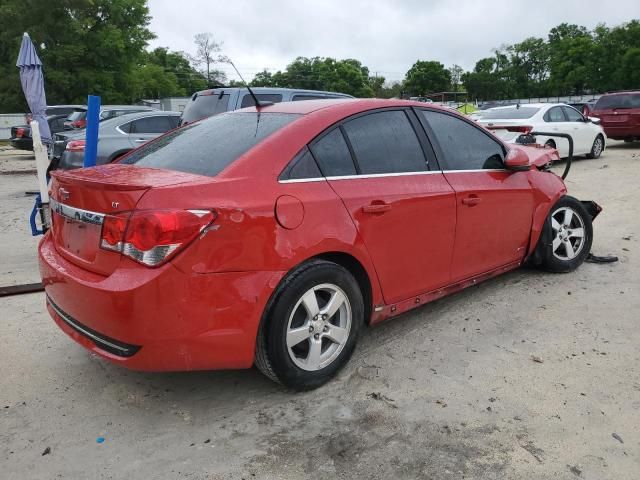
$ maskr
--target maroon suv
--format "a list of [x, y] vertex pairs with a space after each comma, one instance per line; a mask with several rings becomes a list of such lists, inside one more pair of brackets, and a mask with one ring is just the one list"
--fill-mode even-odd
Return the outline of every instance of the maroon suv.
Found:
[[599, 118], [607, 136], [612, 139], [630, 141], [640, 139], [640, 91], [626, 91], [606, 94], [599, 98], [590, 114], [591, 117]]

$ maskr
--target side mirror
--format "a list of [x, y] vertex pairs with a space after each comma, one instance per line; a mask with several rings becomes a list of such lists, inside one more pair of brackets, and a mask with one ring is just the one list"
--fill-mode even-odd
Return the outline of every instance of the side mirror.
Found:
[[526, 171], [530, 170], [530, 162], [529, 157], [526, 152], [519, 148], [511, 148], [508, 153], [505, 159], [505, 166], [508, 170], [515, 171]]
[[600, 125], [601, 123], [601, 119], [596, 117], [587, 117], [588, 121], [596, 125]]

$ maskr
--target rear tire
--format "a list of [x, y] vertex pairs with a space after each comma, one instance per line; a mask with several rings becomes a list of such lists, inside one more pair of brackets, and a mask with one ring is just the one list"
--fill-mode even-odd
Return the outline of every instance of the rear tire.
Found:
[[601, 154], [604, 150], [604, 139], [602, 135], [598, 135], [595, 139], [591, 149], [590, 153], [585, 156], [590, 159], [595, 159], [599, 158]]
[[339, 265], [323, 260], [316, 260], [302, 266], [293, 272], [284, 280], [268, 306], [259, 330], [256, 347], [255, 363], [259, 370], [269, 378], [288, 387], [298, 390], [309, 390], [319, 387], [331, 379], [347, 362], [353, 352], [364, 322], [364, 306], [363, 297], [357, 282], [351, 273]]
[[540, 259], [540, 268], [555, 273], [571, 272], [582, 264], [590, 252], [593, 238], [593, 229], [590, 215], [580, 201], [570, 196], [562, 196], [551, 209], [538, 244], [536, 254]]

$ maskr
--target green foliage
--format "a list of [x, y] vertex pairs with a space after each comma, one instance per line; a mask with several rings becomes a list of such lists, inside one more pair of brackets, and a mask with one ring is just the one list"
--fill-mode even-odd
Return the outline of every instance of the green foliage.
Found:
[[380, 78], [370, 77], [368, 68], [355, 59], [338, 60], [327, 57], [316, 57], [312, 58], [298, 57], [283, 71], [279, 71], [273, 74], [267, 71], [259, 72], [251, 82], [251, 86], [264, 86], [290, 88], [297, 88], [338, 92], [350, 94], [359, 97], [370, 97], [374, 95], [374, 89], [381, 89]]
[[187, 95], [206, 86], [206, 80], [190, 66], [189, 61], [183, 54], [162, 48], [149, 52], [145, 50], [148, 41], [155, 37], [148, 28], [150, 18], [146, 0], [0, 0], [0, 112], [19, 112], [27, 110], [19, 79], [19, 71], [15, 65], [23, 32], [28, 31], [43, 63], [48, 104], [85, 103], [88, 94], [101, 95], [103, 104], [129, 103], [148, 97]]
[[610, 29], [604, 25], [599, 25], [592, 32], [581, 26], [564, 23], [550, 30], [547, 39], [529, 38], [521, 42], [495, 51], [493, 57], [485, 58], [478, 61], [473, 71], [462, 75], [463, 83], [471, 98], [491, 99], [541, 97], [591, 93], [640, 88], [640, 22], [633, 20], [627, 23]]
[[417, 96], [427, 95], [433, 93], [447, 91], [451, 85], [451, 75], [450, 71], [446, 69], [442, 63], [435, 61], [422, 61], [418, 60], [410, 69], [406, 74], [405, 80], [404, 84], [410, 95]]

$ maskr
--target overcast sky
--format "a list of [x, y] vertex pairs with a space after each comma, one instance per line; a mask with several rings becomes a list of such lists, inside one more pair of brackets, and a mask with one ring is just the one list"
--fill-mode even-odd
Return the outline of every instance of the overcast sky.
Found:
[[[448, 67], [456, 63], [467, 69], [472, 69], [478, 59], [491, 55], [491, 50], [503, 44], [512, 44], [531, 36], [546, 37], [549, 29], [563, 22], [575, 23], [591, 28], [602, 22], [612, 26], [640, 17], [640, 0], [611, 0], [607, 2], [590, 0], [543, 0], [531, 1], [509, 0], [326, 0], [318, 1], [296, 0], [235, 0], [227, 2], [213, 2], [209, 0], [149, 0], [152, 30], [158, 37], [151, 42], [151, 47], [163, 46], [175, 50], [194, 53], [193, 34], [210, 31], [216, 40], [223, 43], [223, 53], [231, 58], [247, 80], [265, 68], [273, 72], [284, 67], [297, 56], [328, 56], [340, 59], [354, 58], [389, 80], [399, 80], [417, 59], [440, 61]], [[236, 77], [227, 66], [221, 66], [231, 79]]]

